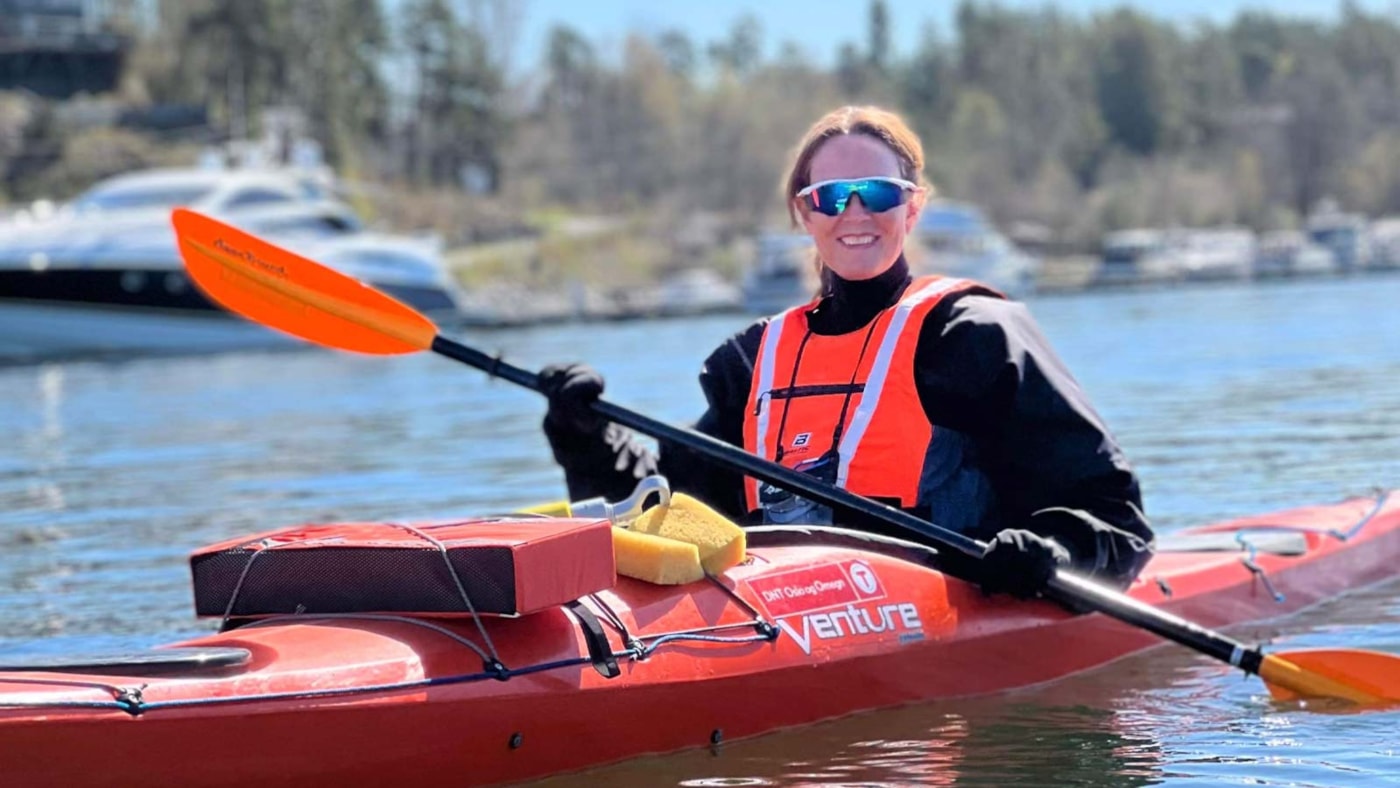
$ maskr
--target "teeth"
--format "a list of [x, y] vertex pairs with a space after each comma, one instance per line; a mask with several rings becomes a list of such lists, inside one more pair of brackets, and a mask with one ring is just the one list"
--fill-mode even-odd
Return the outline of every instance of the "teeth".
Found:
[[850, 247], [871, 245], [876, 239], [876, 235], [853, 235], [851, 236], [844, 236], [838, 239], [841, 244]]

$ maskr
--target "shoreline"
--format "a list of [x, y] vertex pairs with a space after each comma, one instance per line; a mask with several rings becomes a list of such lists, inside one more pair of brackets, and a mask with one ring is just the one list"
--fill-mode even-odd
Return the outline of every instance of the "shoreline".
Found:
[[[502, 329], [575, 323], [599, 323], [681, 318], [728, 314], [761, 317], [768, 313], [747, 309], [741, 292], [731, 299], [702, 305], [665, 303], [656, 296], [664, 284], [626, 286], [611, 288], [595, 283], [573, 282], [564, 287], [551, 287], [510, 280], [485, 280], [466, 286], [470, 312], [456, 324], [460, 327]], [[1085, 255], [1045, 259], [1032, 290], [1017, 300], [1099, 293], [1129, 293], [1206, 288], [1235, 285], [1264, 286], [1294, 282], [1321, 282], [1400, 274], [1398, 267], [1366, 267], [1347, 271], [1279, 276], [1155, 279], [1100, 279], [1101, 259]], [[726, 285], [738, 288], [732, 281]]]

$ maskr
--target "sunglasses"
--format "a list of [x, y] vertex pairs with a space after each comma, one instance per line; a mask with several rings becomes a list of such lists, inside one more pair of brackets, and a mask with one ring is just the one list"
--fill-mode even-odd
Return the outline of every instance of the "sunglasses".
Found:
[[889, 177], [868, 177], [848, 180], [843, 179], [822, 181], [803, 188], [795, 196], [803, 205], [822, 214], [834, 217], [839, 215], [845, 210], [852, 195], [858, 195], [863, 206], [872, 213], [882, 213], [907, 202], [909, 198], [918, 188], [917, 184], [902, 179]]

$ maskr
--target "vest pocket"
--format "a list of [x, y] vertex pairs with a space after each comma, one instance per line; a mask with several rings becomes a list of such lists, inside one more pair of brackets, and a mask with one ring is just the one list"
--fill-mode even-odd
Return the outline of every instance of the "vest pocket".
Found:
[[[805, 498], [772, 484], [759, 483], [759, 502], [763, 515], [763, 524], [780, 525], [804, 524], [811, 525], [833, 525], [833, 513], [831, 508]], [[836, 451], [832, 450], [817, 458], [799, 464], [793, 469], [834, 487], [839, 465], [840, 457]]]

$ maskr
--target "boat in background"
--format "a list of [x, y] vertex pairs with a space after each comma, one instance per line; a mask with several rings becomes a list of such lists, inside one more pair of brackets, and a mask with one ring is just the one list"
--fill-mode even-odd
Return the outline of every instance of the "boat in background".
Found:
[[1184, 281], [1241, 281], [1249, 278], [1253, 269], [1257, 243], [1254, 233], [1246, 229], [1234, 227], [1183, 230], [1171, 234], [1169, 242], [1170, 251], [1179, 267], [1179, 278]]
[[673, 273], [663, 278], [654, 289], [656, 301], [655, 314], [660, 317], [680, 317], [728, 313], [738, 311], [743, 300], [743, 295], [739, 287], [728, 281], [712, 268], [688, 268]]
[[1366, 217], [1361, 215], [1342, 212], [1332, 200], [1325, 200], [1307, 219], [1305, 231], [1310, 240], [1329, 249], [1334, 255], [1342, 272], [1347, 273], [1370, 266], [1372, 255], [1370, 234]]
[[770, 232], [758, 236], [753, 262], [744, 274], [741, 287], [745, 312], [758, 315], [775, 315], [789, 308], [810, 301], [818, 291], [819, 283], [813, 260], [815, 252], [811, 238], [804, 233]]
[[194, 287], [186, 276], [170, 221], [170, 211], [179, 205], [207, 213], [361, 280], [448, 324], [460, 317], [461, 292], [442, 264], [439, 240], [367, 232], [354, 212], [314, 172], [288, 168], [241, 170], [189, 168], [133, 172], [100, 182], [71, 202], [39, 216], [21, 215], [0, 226], [0, 359], [21, 360], [73, 355], [200, 352], [294, 345], [282, 335], [224, 312]]
[[1197, 229], [1176, 228], [1165, 230], [1146, 228], [1135, 228], [1110, 232], [1103, 237], [1101, 264], [1091, 281], [1094, 286], [1155, 285], [1199, 281], [1242, 281], [1251, 277], [1254, 267], [1257, 242], [1253, 233], [1243, 228], [1224, 227]]
[[1161, 230], [1149, 228], [1134, 228], [1109, 232], [1103, 238], [1100, 264], [1090, 281], [1095, 286], [1121, 286], [1137, 284], [1147, 280], [1153, 274], [1166, 273], [1154, 262], [1160, 259], [1165, 247], [1165, 233]]
[[1371, 240], [1372, 256], [1369, 267], [1376, 269], [1395, 269], [1400, 268], [1400, 217], [1388, 217], [1375, 221], [1371, 226]]
[[1033, 293], [1041, 264], [1039, 260], [1022, 251], [991, 224], [980, 209], [970, 204], [944, 200], [931, 200], [924, 206], [911, 237], [909, 260], [914, 275], [937, 274], [974, 280], [990, 286], [1012, 297], [1022, 297]]
[[1253, 277], [1261, 279], [1335, 274], [1341, 270], [1333, 252], [1328, 249], [1309, 240], [1305, 233], [1294, 231], [1277, 231], [1265, 234], [1260, 238], [1253, 268]]

